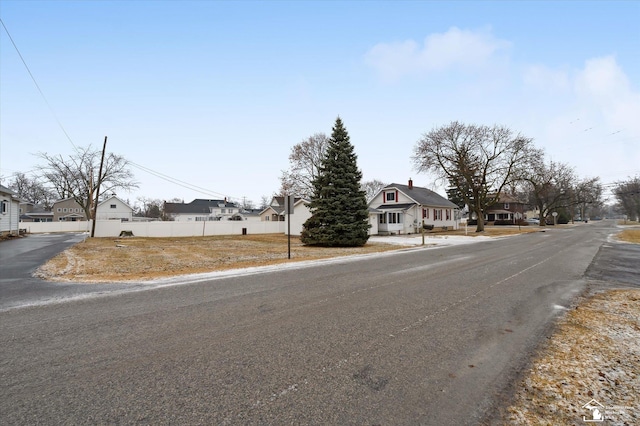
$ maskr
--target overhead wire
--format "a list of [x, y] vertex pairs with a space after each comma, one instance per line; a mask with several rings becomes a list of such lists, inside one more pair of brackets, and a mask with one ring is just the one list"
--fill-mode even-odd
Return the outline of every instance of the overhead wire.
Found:
[[[13, 46], [21, 60], [30, 77], [42, 98], [55, 119], [58, 125], [75, 150], [79, 149], [78, 148], [71, 138], [50, 104], [23, 56], [5, 24], [3, 20], [0, 17], [0, 22]], [[169, 176], [146, 167], [131, 161], [126, 162], [139, 169], [176, 185], [181, 186], [187, 189], [209, 195], [213, 195], [224, 196], [224, 194], [194, 185]], [[227, 197], [232, 198], [240, 200], [238, 197]]]
[[[172, 177], [162, 173], [141, 165], [127, 159], [127, 163], [141, 170], [159, 178], [174, 184], [196, 192], [199, 192], [203, 194], [220, 196], [225, 197], [225, 194], [195, 185]], [[229, 198], [237, 198], [235, 197], [226, 197]]]
[[74, 149], [78, 149], [74, 143], [51, 106], [26, 62], [6, 26], [3, 20], [0, 17], [0, 22], [13, 46], [21, 60], [28, 73], [41, 96], [55, 119], [60, 128], [74, 148]]

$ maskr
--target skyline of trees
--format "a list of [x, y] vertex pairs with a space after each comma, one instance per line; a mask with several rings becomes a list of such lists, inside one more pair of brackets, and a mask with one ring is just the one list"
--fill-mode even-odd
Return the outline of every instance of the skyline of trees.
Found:
[[[629, 181], [604, 184], [597, 178], [591, 177], [580, 179], [569, 164], [543, 160], [546, 154], [533, 146], [533, 140], [520, 135], [503, 126], [479, 126], [453, 122], [423, 135], [414, 148], [412, 159], [417, 170], [434, 174], [436, 179], [449, 184], [446, 193], [458, 205], [465, 203], [478, 215], [479, 205], [487, 206], [496, 201], [496, 194], [503, 192], [519, 196], [539, 211], [542, 219], [557, 208], [567, 208], [581, 217], [588, 216], [588, 211], [601, 209], [606, 201], [616, 201], [622, 211], [630, 201], [621, 199], [617, 194], [625, 191], [623, 185]], [[50, 208], [54, 200], [71, 197], [77, 200], [90, 218], [92, 201], [117, 189], [131, 190], [137, 185], [124, 157], [109, 153], [106, 158], [100, 194], [95, 194], [99, 152], [89, 147], [76, 149], [75, 153], [67, 157], [45, 153], [37, 154], [45, 163], [36, 176], [30, 177], [17, 171], [7, 186], [16, 192], [21, 199]], [[280, 190], [297, 191], [292, 195], [309, 197], [308, 185], [318, 173], [319, 159], [326, 150], [328, 138], [324, 133], [316, 133], [291, 147], [290, 169], [283, 171]], [[368, 201], [386, 184], [377, 179], [361, 183]], [[247, 208], [257, 205], [264, 208], [270, 200], [270, 196], [262, 196], [258, 204], [244, 197], [237, 202]], [[450, 142], [448, 153], [435, 145], [436, 136]], [[608, 200], [603, 199], [606, 187], [613, 187], [614, 196]], [[425, 142], [431, 142], [431, 152], [425, 149]], [[142, 202], [141, 211], [147, 211]]]

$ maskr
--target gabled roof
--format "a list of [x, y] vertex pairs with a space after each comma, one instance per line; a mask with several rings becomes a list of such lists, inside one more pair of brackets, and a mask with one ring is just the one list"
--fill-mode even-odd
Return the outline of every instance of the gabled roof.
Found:
[[218, 200], [196, 199], [189, 203], [175, 203], [165, 202], [164, 207], [166, 213], [177, 214], [211, 214], [211, 207], [218, 207], [223, 204], [223, 207], [235, 208], [239, 207], [235, 203], [231, 203], [224, 200]]
[[0, 184], [0, 193], [4, 193], [15, 197], [16, 193], [8, 188]]
[[[279, 215], [285, 214], [285, 197], [281, 196], [274, 196], [269, 206], [262, 210], [261, 214], [270, 208]], [[294, 197], [294, 206], [300, 203], [300, 202], [304, 202], [308, 203], [309, 201], [308, 199], [299, 197]]]
[[397, 189], [413, 200], [418, 204], [424, 206], [441, 207], [445, 208], [460, 209], [457, 205], [438, 194], [437, 193], [426, 188], [414, 186], [411, 188], [407, 185], [393, 183], [383, 188], [382, 191], [390, 189]]
[[126, 206], [132, 210], [133, 210], [126, 202], [114, 195], [112, 195], [104, 200], [98, 204], [98, 207], [108, 202], [113, 199], [115, 199], [119, 201]]

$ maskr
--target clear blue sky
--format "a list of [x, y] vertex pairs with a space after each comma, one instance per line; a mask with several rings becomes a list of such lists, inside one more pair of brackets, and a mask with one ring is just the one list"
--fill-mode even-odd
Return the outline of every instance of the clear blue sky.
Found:
[[411, 176], [416, 185], [432, 187], [433, 178], [414, 172], [410, 159], [414, 145], [423, 133], [454, 120], [480, 124], [503, 124], [530, 137], [554, 160], [572, 164], [581, 177], [599, 176], [605, 184], [640, 174], [640, 1], [507, 2], [429, 2], [191, 1], [0, 1], [0, 15], [50, 106], [44, 101], [3, 28], [0, 28], [0, 175], [5, 186], [15, 172], [36, 172], [41, 161], [34, 153], [71, 154], [73, 146], [58, 124], [59, 120], [75, 145], [100, 147], [108, 135], [108, 150], [151, 170], [208, 190], [202, 193], [165, 181], [134, 166], [139, 190], [118, 195], [133, 202], [139, 196], [164, 199], [247, 198], [256, 202], [278, 190], [281, 171], [287, 168], [290, 147], [316, 132], [329, 132], [339, 114], [351, 136], [365, 180], [404, 183]]

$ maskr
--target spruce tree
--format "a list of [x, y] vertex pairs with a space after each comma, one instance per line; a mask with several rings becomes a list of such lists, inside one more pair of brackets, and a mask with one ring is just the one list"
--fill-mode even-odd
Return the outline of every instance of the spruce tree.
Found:
[[349, 136], [339, 116], [335, 123], [325, 156], [322, 161], [318, 174], [313, 181], [313, 195], [310, 206], [312, 216], [304, 223], [301, 238], [302, 242], [307, 245], [326, 246], [340, 246], [347, 247], [364, 245], [368, 239], [368, 209], [365, 192], [361, 188], [362, 174], [357, 166], [357, 157], [350, 142]]

